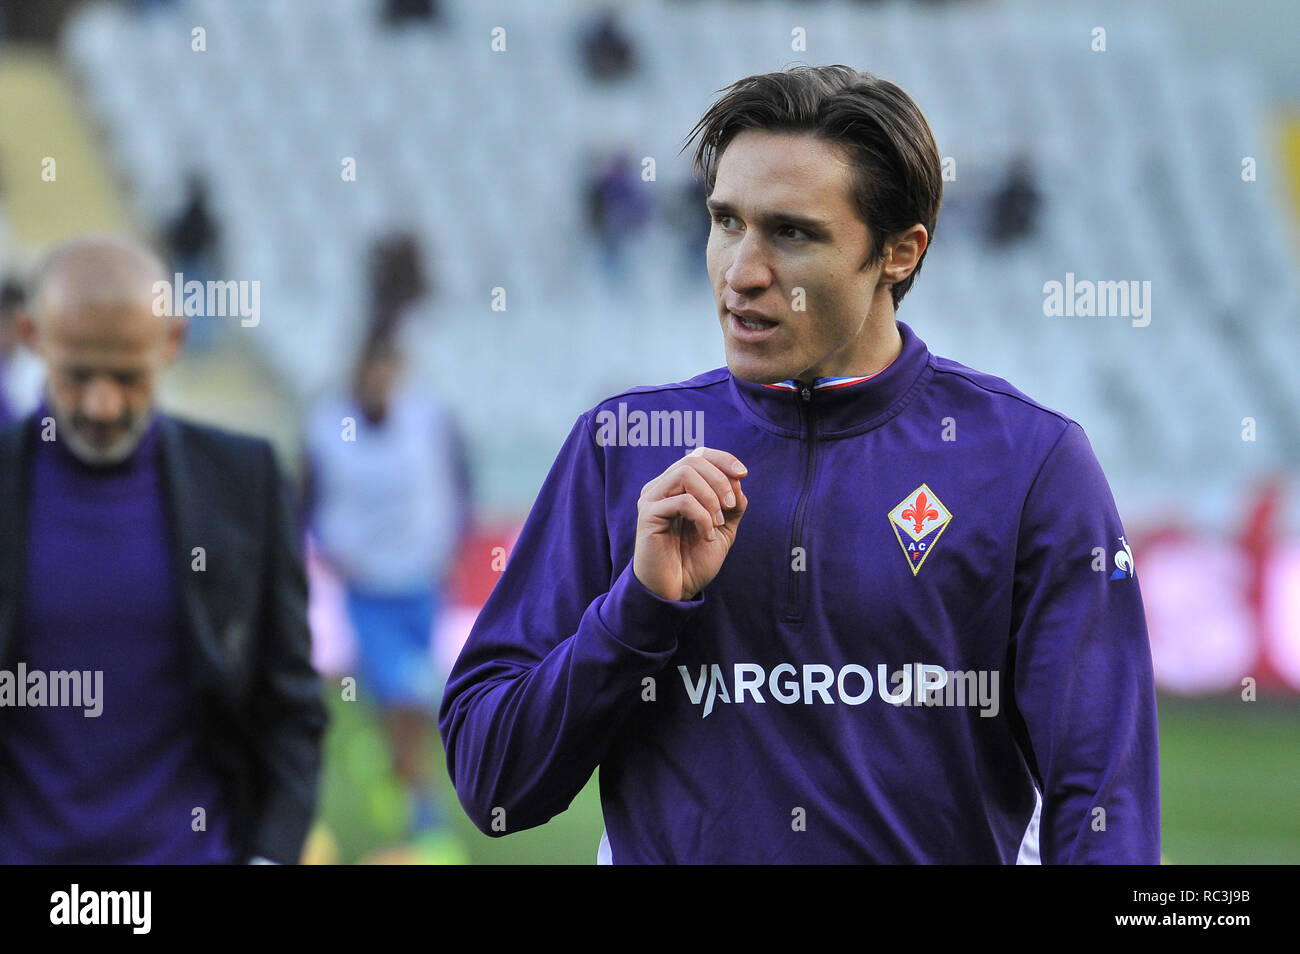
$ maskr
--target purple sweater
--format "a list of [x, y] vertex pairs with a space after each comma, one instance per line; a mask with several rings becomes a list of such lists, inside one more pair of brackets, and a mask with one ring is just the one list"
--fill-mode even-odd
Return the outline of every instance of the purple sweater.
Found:
[[[1081, 427], [999, 379], [933, 355], [902, 322], [903, 352], [885, 372], [860, 382], [805, 389], [755, 385], [715, 369], [683, 383], [630, 390], [581, 415], [558, 456], [502, 575], [451, 674], [439, 717], [450, 772], [467, 812], [485, 833], [503, 834], [539, 825], [565, 809], [599, 765], [602, 805], [613, 862], [1159, 863], [1160, 837], [1156, 706], [1148, 637], [1133, 559], [1107, 482]], [[703, 426], [703, 444], [733, 452], [747, 465], [748, 508], [719, 576], [693, 601], [666, 601], [649, 592], [631, 572], [639, 491], [690, 447], [644, 445], [674, 414]]]
[[[24, 598], [19, 617], [16, 657], [29, 671], [102, 670], [102, 714], [87, 719], [81, 707], [0, 708], [0, 863], [226, 863], [234, 861], [224, 796], [201, 747], [175, 569], [161, 485], [156, 420], [134, 455], [119, 465], [99, 469], [79, 462], [59, 441], [37, 441], [32, 467]], [[195, 831], [195, 807], [203, 808], [206, 831]]]

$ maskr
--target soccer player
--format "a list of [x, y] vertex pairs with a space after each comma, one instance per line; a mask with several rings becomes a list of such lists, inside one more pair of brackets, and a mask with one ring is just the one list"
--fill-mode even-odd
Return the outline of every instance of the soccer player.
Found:
[[[1160, 855], [1156, 708], [1150, 652], [1133, 557], [1105, 477], [1080, 426], [997, 378], [935, 355], [895, 313], [922, 264], [941, 202], [941, 163], [930, 128], [914, 102], [894, 84], [838, 65], [751, 76], [730, 86], [691, 132], [713, 220], [706, 254], [728, 365], [681, 383], [632, 389], [580, 416], [542, 488], [510, 560], [453, 669], [439, 717], [451, 776], [469, 816], [490, 835], [537, 826], [564, 809], [598, 766], [604, 821], [601, 861], [637, 862], [1158, 863]], [[682, 453], [688, 432], [701, 445]]]
[[445, 408], [405, 380], [404, 364], [392, 331], [377, 330], [365, 342], [348, 393], [327, 397], [311, 414], [306, 431], [310, 522], [324, 560], [335, 570], [346, 590], [348, 612], [357, 643], [363, 691], [381, 710], [394, 770], [405, 788], [410, 806], [408, 833], [425, 855], [442, 851], [448, 840], [431, 778], [434, 719], [442, 680], [437, 677], [431, 644], [435, 621], [445, 600], [445, 582], [467, 528], [471, 510], [468, 468], [457, 426]]

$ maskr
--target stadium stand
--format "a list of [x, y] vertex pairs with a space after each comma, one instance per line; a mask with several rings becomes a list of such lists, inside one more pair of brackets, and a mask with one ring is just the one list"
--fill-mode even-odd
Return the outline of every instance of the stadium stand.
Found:
[[[249, 339], [302, 402], [340, 379], [361, 329], [363, 253], [377, 234], [412, 228], [426, 247], [439, 292], [418, 332], [418, 368], [457, 395], [488, 510], [517, 513], [527, 504], [575, 415], [622, 387], [684, 378], [724, 362], [702, 255], [695, 278], [682, 278], [680, 237], [661, 219], [637, 241], [627, 284], [610, 287], [582, 225], [581, 169], [591, 149], [619, 147], [656, 160], [656, 181], [642, 183], [659, 198], [689, 181], [682, 140], [718, 89], [743, 76], [799, 63], [843, 62], [896, 81], [919, 101], [954, 172], [927, 265], [898, 314], [938, 353], [1005, 377], [1040, 401], [1075, 417], [1088, 430], [1125, 513], [1177, 512], [1194, 523], [1223, 526], [1239, 516], [1241, 487], [1300, 458], [1300, 305], [1271, 128], [1248, 67], [1188, 59], [1159, 21], [1135, 8], [1109, 17], [1107, 51], [1090, 49], [1091, 20], [1074, 11], [828, 2], [798, 8], [808, 50], [792, 53], [790, 7], [770, 0], [752, 2], [649, 3], [630, 7], [621, 22], [641, 53], [631, 79], [594, 86], [579, 66], [577, 38], [592, 12], [591, 3], [447, 2], [442, 22], [388, 29], [371, 0], [188, 1], [141, 16], [114, 5], [85, 6], [64, 30], [63, 56], [83, 82], [142, 219], [161, 224], [181, 200], [187, 171], [200, 170], [211, 182], [230, 278], [261, 280], [264, 321]], [[1034, 240], [1005, 249], [988, 247], [960, 211], [973, 209], [1014, 157], [1024, 155], [1036, 169], [1042, 212]], [[1150, 282], [1150, 320], [1045, 316], [1044, 283], [1078, 280]], [[1245, 417], [1257, 420], [1260, 440], [1241, 453]], [[1257, 182], [1242, 179], [1243, 158], [1256, 159]], [[505, 50], [492, 50], [492, 28], [505, 27]], [[205, 30], [206, 51], [191, 49], [195, 26]], [[508, 295], [505, 312], [490, 308], [497, 287]], [[340, 175], [346, 157], [356, 160], [356, 182]], [[924, 50], [902, 43], [917, 34], [933, 38]]]
[[[7, 48], [0, 62], [0, 153], [5, 162], [0, 171], [0, 182], [13, 231], [23, 236], [27, 244], [45, 245], [85, 230], [113, 231], [128, 228], [132, 224], [120, 197], [122, 189], [108, 175], [109, 164], [87, 118], [80, 111], [67, 74], [42, 50], [14, 45]], [[57, 162], [47, 174], [46, 157], [57, 157]], [[49, 174], [56, 175], [60, 188], [50, 188]], [[14, 258], [23, 258], [15, 249]]]

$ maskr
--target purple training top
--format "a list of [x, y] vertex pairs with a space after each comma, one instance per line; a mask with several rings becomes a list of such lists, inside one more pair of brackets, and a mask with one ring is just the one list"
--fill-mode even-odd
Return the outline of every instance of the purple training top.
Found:
[[[1132, 554], [1105, 477], [1080, 426], [996, 378], [935, 355], [901, 322], [903, 351], [887, 370], [864, 380], [790, 389], [738, 381], [724, 367], [677, 384], [626, 391], [582, 415], [559, 453], [506, 567], [451, 674], [439, 717], [450, 771], [463, 804], [482, 831], [499, 835], [541, 824], [566, 808], [597, 766], [609, 849], [613, 862], [1159, 863], [1160, 837], [1156, 704], [1149, 643]], [[750, 504], [722, 570], [695, 601], [670, 601], [651, 594], [631, 573], [640, 488], [684, 454], [688, 422], [695, 441], [736, 454], [750, 469], [742, 484]]]

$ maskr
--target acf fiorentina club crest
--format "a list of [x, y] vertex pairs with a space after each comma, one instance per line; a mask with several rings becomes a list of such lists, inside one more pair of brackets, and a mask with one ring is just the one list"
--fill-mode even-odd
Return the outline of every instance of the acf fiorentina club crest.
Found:
[[927, 485], [922, 484], [892, 510], [889, 515], [890, 523], [915, 577], [930, 552], [952, 518], [951, 514]]

